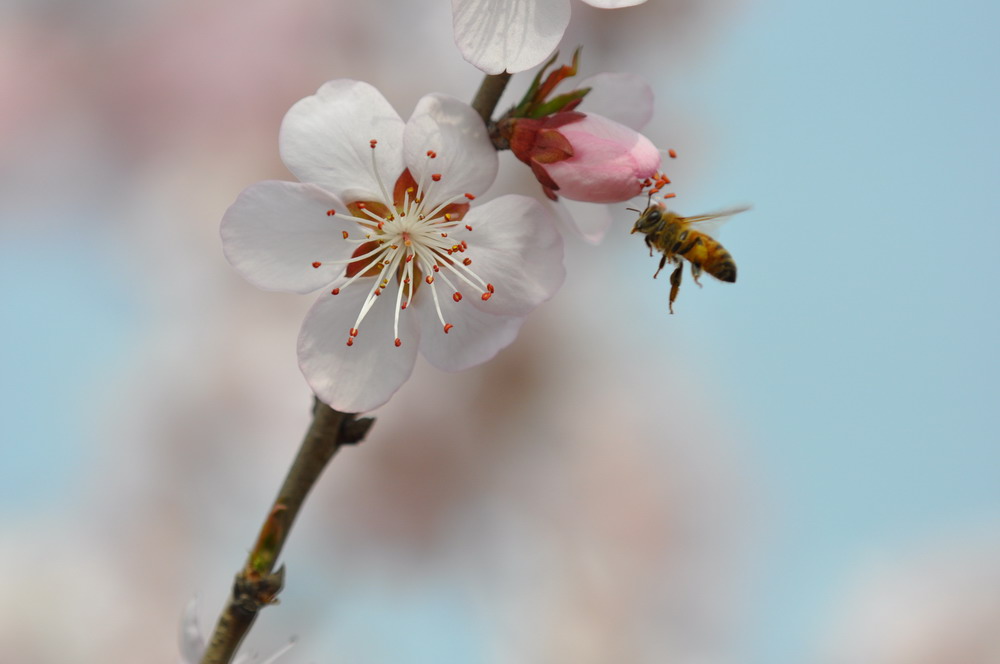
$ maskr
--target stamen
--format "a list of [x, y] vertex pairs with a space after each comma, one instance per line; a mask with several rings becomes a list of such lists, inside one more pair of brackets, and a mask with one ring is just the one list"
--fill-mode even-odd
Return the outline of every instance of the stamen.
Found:
[[444, 333], [447, 334], [451, 328], [452, 329], [454, 326], [452, 324], [448, 323], [444, 325]]
[[668, 150], [668, 154], [670, 158], [677, 158], [677, 154], [675, 150], [671, 148], [671, 149]]
[[313, 262], [311, 264], [313, 268], [319, 268], [322, 264], [321, 262], [317, 261]]
[[331, 290], [331, 294], [334, 295], [338, 295], [340, 292], [340, 288], [335, 288]]
[[460, 292], [456, 291], [457, 292], [454, 292], [452, 297], [453, 299], [456, 303], [461, 301], [462, 300], [462, 296]]
[[336, 210], [335, 209], [331, 209], [326, 212], [327, 216], [333, 216], [336, 214]]

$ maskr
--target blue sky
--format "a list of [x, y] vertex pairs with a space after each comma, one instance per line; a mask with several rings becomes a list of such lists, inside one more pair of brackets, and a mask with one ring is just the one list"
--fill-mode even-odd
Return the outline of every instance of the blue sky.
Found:
[[996, 39], [1000, 5], [984, 2], [939, 3], [898, 1], [822, 3], [764, 0], [746, 4], [722, 31], [704, 65], [682, 80], [678, 91], [706, 111], [713, 134], [711, 165], [684, 201], [693, 212], [751, 200], [755, 210], [727, 225], [721, 237], [740, 265], [740, 282], [733, 288], [713, 287], [710, 297], [682, 291], [680, 305], [701, 319], [698, 327], [685, 332], [721, 373], [725, 405], [747, 427], [776, 511], [765, 571], [755, 595], [756, 624], [750, 624], [752, 662], [775, 664], [801, 662], [819, 638], [852, 571], [878, 549], [894, 550], [909, 538], [944, 537], [957, 525], [1000, 517], [1000, 450], [997, 423], [1000, 319], [996, 286], [1000, 279], [1000, 208], [996, 180], [1000, 172], [1000, 44]]

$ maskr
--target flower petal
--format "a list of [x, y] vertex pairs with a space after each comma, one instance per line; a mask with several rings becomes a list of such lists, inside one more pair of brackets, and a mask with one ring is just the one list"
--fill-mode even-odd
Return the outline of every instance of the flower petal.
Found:
[[613, 221], [609, 206], [578, 202], [563, 196], [557, 204], [553, 204], [552, 207], [562, 226], [580, 235], [588, 244], [597, 245], [601, 243]]
[[654, 108], [654, 95], [650, 86], [641, 76], [629, 73], [600, 73], [577, 83], [577, 88], [591, 88], [580, 109], [587, 113], [600, 115], [638, 131], [645, 127], [653, 116]]
[[519, 195], [505, 195], [470, 210], [465, 220], [473, 229], [469, 235], [467, 257], [472, 260], [470, 267], [476, 274], [494, 285], [495, 291], [486, 302], [475, 296], [469, 298], [473, 305], [488, 313], [496, 315], [525, 315], [554, 294], [565, 278], [562, 238], [555, 228], [555, 220], [548, 209], [535, 199]]
[[574, 200], [597, 203], [613, 203], [627, 200], [641, 192], [641, 180], [651, 176], [660, 165], [661, 155], [654, 145], [644, 136], [625, 126], [594, 114], [588, 114], [584, 120], [564, 125], [559, 131], [573, 144], [574, 154], [571, 158], [545, 165], [546, 174], [558, 184], [557, 194]]
[[[453, 197], [469, 193], [478, 196], [487, 190], [496, 177], [499, 165], [497, 153], [490, 140], [483, 119], [467, 104], [444, 94], [428, 94], [419, 101], [405, 129], [404, 140], [404, 160], [418, 183], [432, 186], [431, 196], [428, 200], [431, 206]], [[440, 174], [439, 181], [432, 184], [431, 174]], [[435, 156], [430, 158], [429, 151]]]
[[372, 280], [362, 279], [334, 295], [324, 292], [306, 315], [298, 340], [299, 365], [307, 381], [320, 400], [343, 412], [359, 412], [368, 411], [386, 403], [412, 373], [420, 340], [418, 315], [411, 309], [399, 312], [399, 336], [403, 343], [399, 348], [394, 345], [395, 284], [391, 283], [374, 304], [361, 324], [360, 333], [349, 348], [346, 344], [350, 329], [354, 324], [367, 295]]
[[[354, 246], [345, 243], [342, 236], [344, 230], [358, 230], [344, 204], [334, 195], [315, 185], [277, 181], [265, 181], [250, 186], [240, 194], [224, 215], [221, 224], [223, 250], [226, 258], [243, 277], [261, 289], [308, 293], [334, 281], [345, 266], [334, 261], [348, 259]], [[336, 210], [333, 216], [328, 215], [328, 210]]]
[[391, 187], [403, 169], [402, 152], [403, 121], [379, 91], [368, 83], [347, 79], [337, 79], [324, 84], [315, 95], [300, 100], [286, 114], [281, 126], [279, 141], [281, 158], [289, 169], [300, 181], [319, 184], [350, 202], [354, 200], [382, 200], [381, 190], [373, 175], [371, 139], [378, 140], [378, 146], [375, 152], [379, 173], [386, 186]]
[[420, 307], [422, 332], [420, 351], [433, 366], [446, 371], [460, 371], [487, 362], [514, 341], [526, 316], [500, 316], [485, 312], [464, 301], [457, 303], [446, 297], [441, 304], [445, 319], [454, 326], [444, 333], [432, 302], [421, 300]]
[[498, 74], [504, 71], [515, 73], [529, 69], [541, 63], [554, 51], [568, 26], [570, 15], [570, 0], [452, 0], [455, 43], [465, 59], [488, 74]]
[[598, 8], [610, 9], [633, 6], [645, 3], [647, 0], [583, 0], [585, 3]]

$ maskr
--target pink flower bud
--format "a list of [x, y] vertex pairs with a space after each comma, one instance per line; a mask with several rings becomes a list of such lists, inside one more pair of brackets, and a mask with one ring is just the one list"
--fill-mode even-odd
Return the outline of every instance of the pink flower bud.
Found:
[[613, 203], [627, 200], [641, 193], [642, 181], [652, 176], [660, 166], [660, 153], [647, 138], [630, 128], [601, 116], [572, 111], [558, 113], [539, 120], [518, 118], [501, 130], [508, 138], [512, 150], [517, 157], [529, 165], [549, 197], [555, 199], [557, 194], [573, 200], [598, 203]]

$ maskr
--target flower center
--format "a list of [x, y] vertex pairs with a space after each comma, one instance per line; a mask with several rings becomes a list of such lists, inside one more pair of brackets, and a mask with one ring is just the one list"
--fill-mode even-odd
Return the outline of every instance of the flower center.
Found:
[[[484, 302], [492, 296], [494, 287], [473, 271], [471, 258], [462, 256], [468, 248], [467, 238], [473, 229], [462, 221], [474, 196], [467, 193], [443, 199], [435, 191], [443, 176], [434, 172], [417, 182], [408, 169], [398, 177], [391, 196], [380, 177], [375, 157], [377, 141], [372, 139], [372, 168], [381, 193], [380, 199], [373, 201], [352, 201], [347, 208], [357, 220], [358, 232], [343, 231], [343, 241], [357, 245], [350, 259], [344, 261], [346, 281], [330, 292], [334, 295], [363, 279], [373, 279], [368, 294], [347, 339], [347, 345], [351, 347], [363, 320], [393, 279], [397, 282], [394, 322], [394, 345], [403, 345], [399, 335], [399, 317], [410, 305], [417, 291], [425, 283], [445, 334], [455, 326], [446, 321], [442, 310], [439, 289], [445, 289], [456, 304], [463, 299], [462, 287], [479, 292]], [[429, 161], [438, 157], [432, 150], [425, 155]], [[332, 217], [335, 210], [326, 212]]]

